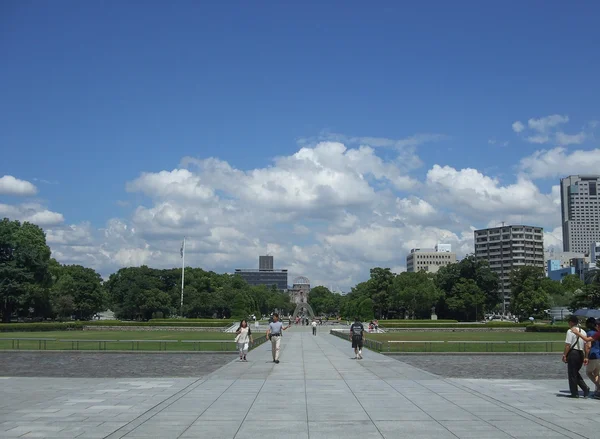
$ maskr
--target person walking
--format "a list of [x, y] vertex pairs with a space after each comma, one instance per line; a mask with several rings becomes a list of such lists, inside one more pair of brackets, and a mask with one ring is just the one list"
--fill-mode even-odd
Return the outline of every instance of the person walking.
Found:
[[273, 362], [279, 365], [279, 359], [281, 339], [283, 331], [288, 329], [290, 326], [283, 327], [283, 323], [279, 321], [279, 314], [275, 313], [273, 316], [273, 322], [269, 324], [266, 335], [269, 340], [271, 341], [272, 349]]
[[313, 319], [311, 326], [312, 324], [312, 332], [315, 337], [316, 335], [317, 328], [317, 324], [316, 320]]
[[364, 335], [364, 325], [360, 322], [358, 317], [355, 317], [355, 321], [350, 328], [350, 336], [352, 343], [352, 347], [355, 353], [355, 359], [362, 359], [362, 351]]
[[240, 361], [247, 361], [246, 357], [249, 349], [249, 343], [253, 342], [252, 334], [251, 330], [248, 326], [247, 320], [243, 319], [240, 324], [236, 332], [236, 336], [235, 341], [237, 344], [240, 356]]
[[565, 343], [564, 353], [562, 359], [568, 366], [568, 377], [570, 393], [570, 398], [579, 398], [578, 385], [583, 391], [586, 398], [589, 394], [590, 390], [581, 376], [580, 371], [583, 364], [587, 365], [588, 361], [589, 344], [585, 343], [581, 336], [587, 336], [583, 329], [579, 328], [577, 334], [571, 329], [578, 326], [578, 318], [575, 316], [570, 316], [568, 323], [570, 328], [567, 332]]

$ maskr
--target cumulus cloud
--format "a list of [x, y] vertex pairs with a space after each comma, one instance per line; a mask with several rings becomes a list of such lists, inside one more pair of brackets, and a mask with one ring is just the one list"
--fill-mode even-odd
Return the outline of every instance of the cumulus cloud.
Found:
[[0, 204], [0, 218], [8, 217], [12, 220], [26, 221], [43, 227], [46, 226], [50, 226], [62, 223], [65, 220], [62, 214], [48, 210], [41, 205], [36, 203], [25, 203], [17, 205]]
[[186, 263], [220, 272], [232, 272], [234, 268], [256, 268], [258, 255], [268, 253], [274, 255], [276, 268], [288, 268], [291, 277], [305, 274], [315, 284], [332, 285], [345, 290], [368, 277], [369, 269], [374, 266], [404, 267], [406, 255], [412, 248], [432, 247], [439, 242], [450, 243], [461, 257], [473, 251], [473, 229], [483, 227], [491, 221], [531, 222], [551, 230], [559, 224], [558, 187], [553, 187], [551, 193], [544, 193], [524, 174], [507, 184], [476, 169], [457, 169], [436, 164], [428, 171], [424, 181], [419, 181], [388, 154], [394, 150], [400, 158], [407, 146], [386, 151], [387, 160], [378, 155], [384, 143], [370, 140], [380, 146], [357, 142], [353, 147], [338, 141], [325, 141], [299, 148], [295, 154], [275, 158], [269, 166], [252, 169], [239, 169], [218, 158], [183, 158], [176, 169], [140, 173], [124, 186], [128, 192], [145, 194], [144, 201], [126, 218], [114, 218], [98, 229], [87, 223], [65, 225], [61, 215], [40, 205], [18, 206], [0, 205], [0, 215], [4, 210], [11, 217], [29, 217], [43, 222], [54, 256], [63, 263], [77, 263], [96, 268], [105, 276], [123, 266], [144, 264], [156, 267], [180, 266], [180, 239], [187, 236]]
[[37, 194], [37, 187], [31, 183], [27, 181], [18, 179], [11, 175], [5, 175], [0, 178], [0, 195], [27, 196], [31, 196]]
[[516, 182], [508, 185], [502, 185], [498, 179], [487, 176], [475, 169], [468, 168], [460, 170], [447, 166], [435, 165], [427, 174], [427, 183], [437, 203], [458, 210], [472, 220], [493, 220], [491, 216], [496, 215], [496, 221], [510, 221], [516, 217], [530, 221], [535, 221], [537, 225], [543, 225], [550, 221], [556, 221], [559, 212], [554, 202], [554, 194], [543, 194], [533, 182], [523, 176], [518, 177]]
[[575, 174], [598, 174], [600, 167], [600, 149], [586, 150], [576, 150], [569, 153], [567, 149], [562, 147], [559, 147], [548, 150], [541, 150], [537, 151], [530, 156], [522, 159], [519, 166], [522, 173], [532, 179], [553, 178]]

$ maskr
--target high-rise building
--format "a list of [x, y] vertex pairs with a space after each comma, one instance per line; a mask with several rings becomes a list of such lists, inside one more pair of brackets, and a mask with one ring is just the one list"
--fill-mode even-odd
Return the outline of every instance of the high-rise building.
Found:
[[544, 269], [545, 264], [543, 228], [524, 225], [512, 225], [474, 231], [475, 245], [475, 255], [477, 259], [489, 261], [491, 270], [497, 273], [500, 277], [499, 290], [504, 299], [504, 310], [510, 302], [510, 274], [513, 269], [525, 266], [532, 266]]
[[259, 256], [259, 270], [273, 270], [274, 266], [274, 260], [273, 256], [272, 256], [266, 255], [268, 256]]
[[248, 284], [253, 286], [264, 285], [268, 287], [274, 286], [279, 290], [284, 291], [288, 289], [288, 269], [278, 270], [273, 269], [273, 256], [259, 256], [259, 269], [235, 269], [235, 274], [243, 278]]
[[451, 244], [438, 244], [435, 249], [412, 249], [406, 258], [407, 268], [407, 272], [412, 272], [425, 271], [433, 273], [437, 272], [439, 268], [456, 262], [456, 254], [451, 251]]
[[591, 243], [600, 241], [600, 175], [573, 175], [561, 179], [561, 200], [563, 243], [564, 251], [583, 253], [589, 253]]

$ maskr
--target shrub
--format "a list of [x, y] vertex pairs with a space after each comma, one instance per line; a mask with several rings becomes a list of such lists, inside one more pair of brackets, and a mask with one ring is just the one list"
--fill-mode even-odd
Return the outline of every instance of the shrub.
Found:
[[0, 332], [34, 332], [49, 331], [72, 330], [82, 330], [84, 323], [79, 321], [73, 322], [60, 322], [38, 323], [14, 323], [0, 324]]
[[530, 325], [526, 327], [526, 332], [534, 332], [555, 333], [563, 333], [567, 331], [569, 325], [560, 324], [562, 325]]

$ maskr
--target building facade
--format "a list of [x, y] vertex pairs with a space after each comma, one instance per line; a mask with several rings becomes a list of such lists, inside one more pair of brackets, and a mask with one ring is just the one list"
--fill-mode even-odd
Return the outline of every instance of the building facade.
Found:
[[406, 258], [407, 272], [412, 272], [425, 271], [433, 273], [437, 272], [439, 268], [456, 262], [456, 254], [451, 251], [451, 244], [439, 244], [433, 249], [412, 249]]
[[257, 286], [264, 285], [268, 287], [275, 285], [278, 290], [285, 291], [288, 287], [288, 270], [270, 270], [244, 269], [235, 269], [235, 275], [239, 275], [243, 279], [251, 286]]
[[259, 269], [236, 269], [234, 274], [238, 275], [248, 283], [249, 285], [254, 286], [264, 285], [268, 287], [274, 286], [281, 291], [286, 291], [288, 288], [288, 269], [276, 270], [273, 268], [274, 264], [273, 256], [259, 256]]
[[600, 175], [572, 175], [561, 180], [561, 205], [563, 240], [563, 250], [588, 254], [592, 242], [600, 242]]
[[525, 266], [532, 266], [544, 269], [545, 265], [543, 228], [539, 227], [523, 225], [512, 225], [474, 231], [475, 247], [475, 255], [478, 260], [487, 260], [492, 271], [497, 272], [500, 278], [499, 291], [504, 299], [503, 306], [504, 312], [510, 301], [510, 274], [513, 269]]
[[266, 255], [268, 256], [259, 256], [259, 270], [273, 270], [274, 268], [274, 257], [272, 256]]

